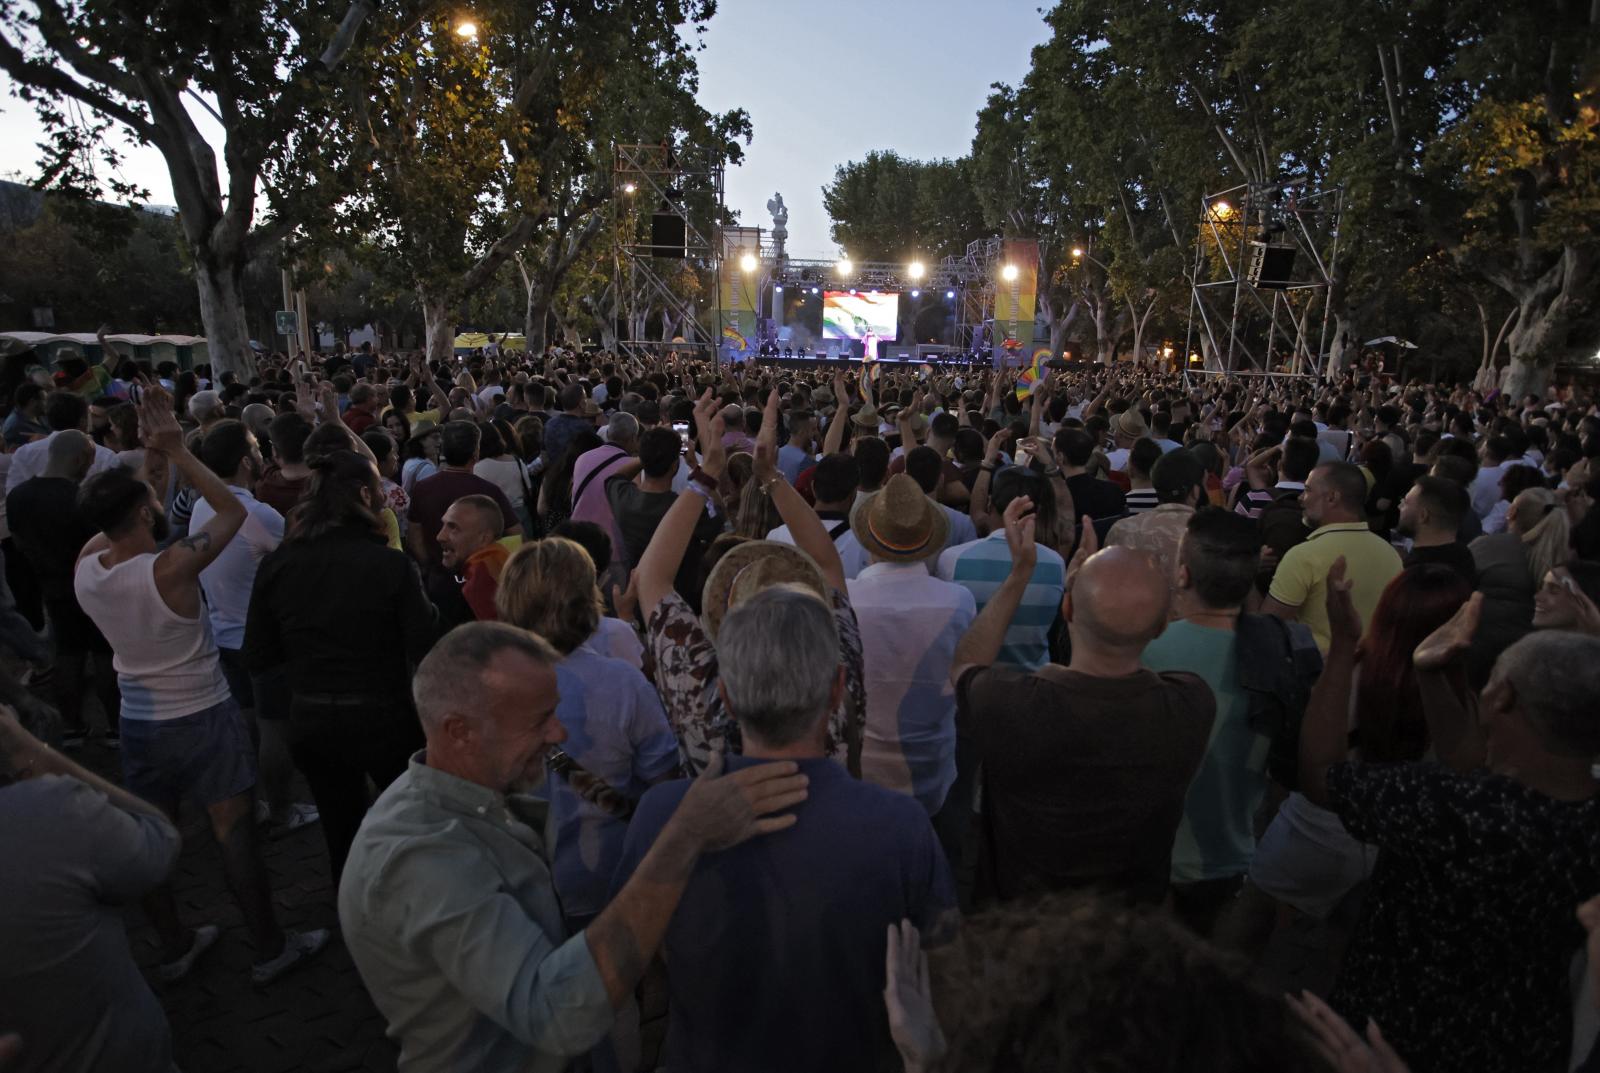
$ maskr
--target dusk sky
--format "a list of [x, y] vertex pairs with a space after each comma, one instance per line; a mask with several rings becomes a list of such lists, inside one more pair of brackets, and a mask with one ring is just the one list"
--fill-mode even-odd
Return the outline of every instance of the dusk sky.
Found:
[[[1047, 37], [1037, 0], [877, 0], [813, 0], [805, 5], [758, 0], [719, 0], [719, 11], [703, 36], [707, 48], [699, 54], [702, 103], [713, 112], [741, 106], [751, 114], [755, 135], [743, 165], [728, 170], [725, 197], [745, 225], [770, 227], [765, 205], [774, 192], [781, 192], [790, 211], [788, 252], [795, 257], [832, 257], [837, 252], [821, 202], [821, 188], [831, 180], [835, 166], [876, 149], [892, 149], [910, 158], [956, 157], [969, 150], [977, 113], [995, 81], [1015, 84], [1026, 74], [1031, 48]], [[12, 146], [6, 177], [33, 178], [40, 130], [30, 106], [7, 95], [0, 97], [0, 143]], [[121, 174], [151, 190], [153, 204], [173, 203], [163, 161], [153, 148], [132, 148], [126, 154]], [[220, 147], [220, 132], [198, 108], [190, 108], [205, 131]]]

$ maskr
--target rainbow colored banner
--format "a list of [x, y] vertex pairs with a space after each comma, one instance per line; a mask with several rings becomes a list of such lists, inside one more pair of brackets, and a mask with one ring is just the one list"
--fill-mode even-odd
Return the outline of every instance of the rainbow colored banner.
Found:
[[723, 337], [729, 340], [735, 344], [740, 352], [745, 352], [748, 348], [748, 343], [744, 335], [731, 325], [723, 326], [722, 333]]

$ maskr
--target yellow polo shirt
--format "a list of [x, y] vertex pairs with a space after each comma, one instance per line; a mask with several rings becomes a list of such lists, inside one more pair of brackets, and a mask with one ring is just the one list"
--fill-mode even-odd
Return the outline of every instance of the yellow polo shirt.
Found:
[[1287, 606], [1298, 608], [1297, 620], [1310, 627], [1318, 646], [1325, 654], [1331, 639], [1326, 604], [1328, 570], [1341, 555], [1346, 559], [1348, 579], [1352, 581], [1351, 598], [1365, 628], [1386, 586], [1404, 568], [1400, 554], [1385, 540], [1371, 531], [1364, 522], [1326, 524], [1313, 531], [1305, 541], [1287, 551], [1273, 576], [1268, 596]]

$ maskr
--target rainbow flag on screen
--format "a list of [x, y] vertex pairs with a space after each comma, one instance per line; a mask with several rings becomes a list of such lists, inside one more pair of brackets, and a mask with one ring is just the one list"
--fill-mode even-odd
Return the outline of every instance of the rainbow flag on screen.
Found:
[[733, 342], [741, 352], [748, 349], [748, 344], [746, 338], [734, 327], [730, 325], [724, 327], [722, 330], [723, 337]]
[[1038, 384], [1043, 380], [1045, 373], [1045, 362], [1050, 358], [1050, 352], [1048, 348], [1041, 348], [1035, 351], [1031, 365], [1020, 373], [1015, 388], [1016, 397], [1022, 399], [1031, 396]]

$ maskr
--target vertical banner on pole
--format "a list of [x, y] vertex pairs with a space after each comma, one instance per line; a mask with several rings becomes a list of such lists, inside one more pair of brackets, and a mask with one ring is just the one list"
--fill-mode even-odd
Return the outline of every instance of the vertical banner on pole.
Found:
[[1029, 361], [1033, 351], [1039, 255], [1037, 240], [1012, 238], [1003, 241], [1001, 265], [1017, 268], [1016, 279], [1008, 281], [1002, 278], [997, 281], [995, 312], [995, 356], [999, 365], [1016, 368]]
[[716, 342], [719, 356], [724, 360], [743, 361], [755, 355], [758, 344], [759, 298], [760, 269], [754, 272], [745, 272], [740, 263], [743, 254], [759, 254], [760, 228], [729, 227], [722, 230], [722, 263], [720, 275], [720, 297], [721, 319]]

